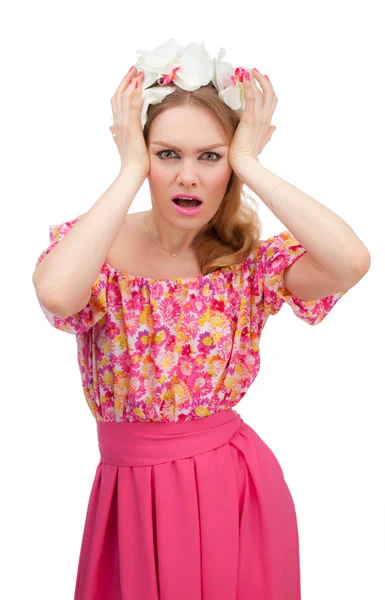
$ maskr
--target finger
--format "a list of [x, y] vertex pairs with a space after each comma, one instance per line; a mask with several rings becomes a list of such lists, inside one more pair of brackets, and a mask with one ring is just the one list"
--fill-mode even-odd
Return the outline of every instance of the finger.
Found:
[[[115, 114], [116, 124], [121, 125], [124, 117], [124, 115], [127, 111], [126, 105], [128, 107], [131, 100], [133, 91], [135, 85], [135, 81], [143, 75], [136, 75], [135, 77], [131, 76], [129, 83], [123, 91], [121, 91], [114, 96]], [[128, 98], [128, 104], [126, 103]]]
[[140, 119], [140, 114], [142, 103], [141, 83], [145, 75], [141, 71], [138, 75], [132, 78], [125, 91], [116, 95], [112, 100], [113, 106], [114, 133], [118, 134], [119, 130], [127, 128], [132, 123]]
[[249, 78], [243, 78], [246, 79], [246, 86], [250, 88], [254, 96], [254, 108], [256, 111], [256, 107], [261, 110], [263, 106], [263, 101], [264, 101], [262, 92], [257, 86], [254, 77], [250, 76]]
[[138, 73], [131, 81], [127, 88], [119, 97], [117, 102], [120, 104], [121, 118], [122, 123], [126, 125], [129, 123], [131, 113], [136, 115], [138, 109], [141, 105], [141, 84], [144, 77], [143, 71]]
[[113, 116], [116, 123], [119, 117], [120, 119], [120, 101], [118, 104], [117, 100], [122, 92], [127, 86], [127, 85], [135, 73], [137, 67], [133, 66], [129, 70], [124, 77], [118, 87], [115, 93], [111, 99], [111, 103], [113, 112]]
[[116, 104], [115, 97], [113, 97], [112, 96], [111, 101], [113, 116], [113, 120], [116, 120]]
[[123, 78], [117, 89], [115, 93], [120, 93], [124, 91], [131, 80], [136, 74], [136, 70], [137, 71], [135, 66], [134, 66], [130, 68], [130, 69]]
[[144, 78], [144, 74], [141, 70], [137, 75], [133, 77], [125, 90], [124, 89], [123, 95], [129, 95], [131, 96], [133, 92], [137, 89], [136, 83], [140, 84]]
[[121, 124], [124, 128], [132, 124], [138, 119], [142, 104], [141, 83], [141, 79], [142, 75], [133, 78], [126, 91], [121, 96], [120, 102], [121, 112]]
[[111, 99], [111, 104], [113, 105], [113, 109], [116, 113], [117, 118], [119, 113], [120, 116], [120, 96], [124, 91], [132, 80], [136, 73], [136, 68], [134, 65], [126, 74], [119, 85], [114, 95]]
[[132, 110], [135, 117], [138, 117], [141, 110], [142, 104], [142, 82], [144, 78], [144, 74], [139, 75], [135, 79], [135, 81], [131, 103]]
[[265, 86], [265, 88], [264, 93], [266, 93], [266, 102], [267, 104], [268, 98], [271, 98], [271, 102], [268, 106], [270, 111], [271, 111], [271, 116], [273, 112], [274, 113], [278, 100], [274, 89], [269, 79], [266, 75], [263, 76], [255, 69], [252, 70], [255, 71], [256, 75], [260, 75], [261, 77], [260, 76], [261, 81], [259, 81], [259, 82], [262, 87], [262, 82]]
[[251, 117], [255, 111], [256, 95], [250, 80], [252, 79], [245, 76], [243, 79], [243, 85], [245, 100], [246, 101], [245, 110], [246, 115], [250, 114]]
[[[278, 101], [278, 99], [275, 92], [274, 88], [272, 85], [272, 84], [267, 75], [264, 75], [263, 78], [264, 82], [267, 81], [268, 83], [268, 87], [272, 90], [273, 96], [275, 100], [275, 102], [274, 109]], [[255, 71], [258, 73], [256, 70]]]
[[274, 93], [273, 92], [273, 88], [270, 82], [267, 77], [258, 71], [254, 67], [252, 70], [252, 82], [257, 90], [256, 84], [256, 80], [262, 89], [263, 93], [263, 107], [267, 104], [271, 105]]
[[116, 110], [116, 124], [119, 126], [123, 124], [124, 118], [126, 112], [126, 103], [128, 106], [131, 97], [134, 78], [133, 77], [123, 92], [116, 94], [115, 102]]

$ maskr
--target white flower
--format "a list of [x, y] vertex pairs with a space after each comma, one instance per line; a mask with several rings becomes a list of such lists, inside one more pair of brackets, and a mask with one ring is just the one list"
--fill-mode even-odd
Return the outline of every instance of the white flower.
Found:
[[144, 72], [143, 89], [148, 88], [157, 80], [160, 86], [173, 82], [179, 87], [185, 90], [191, 91], [208, 84], [211, 80], [213, 75], [213, 65], [212, 60], [207, 52], [204, 48], [204, 41], [200, 44], [196, 43], [191, 43], [186, 46], [179, 46], [175, 39], [171, 38], [166, 43], [158, 46], [153, 51], [136, 51], [140, 55], [135, 66]]
[[243, 78], [247, 73], [252, 74], [249, 70], [242, 67], [237, 67], [235, 70], [230, 63], [224, 62], [222, 60], [225, 54], [225, 50], [222, 46], [217, 58], [218, 59], [213, 58], [214, 72], [213, 83], [217, 89], [222, 100], [235, 111], [238, 110], [243, 111], [245, 108], [245, 103], [243, 82]]
[[[158, 46], [152, 51], [137, 51], [139, 57], [135, 65], [138, 71], [143, 71], [142, 91], [143, 101], [141, 115], [141, 123], [143, 128], [147, 120], [147, 111], [149, 104], [156, 104], [161, 102], [165, 96], [175, 91], [175, 87], [167, 85], [173, 82], [177, 86], [185, 90], [191, 91], [208, 84], [211, 80], [213, 73], [213, 63], [208, 53], [204, 48], [204, 44], [191, 43], [184, 47], [179, 45], [175, 39], [171, 38], [165, 43]], [[151, 87], [156, 82], [157, 86]]]
[[163, 86], [159, 87], [158, 86], [151, 88], [147, 89], [143, 89], [142, 94], [141, 122], [141, 124], [143, 129], [147, 121], [147, 111], [149, 104], [157, 104], [162, 102], [163, 98], [174, 91], [175, 91], [175, 87], [167, 86]]
[[[185, 46], [180, 46], [174, 38], [170, 38], [167, 42], [156, 47], [150, 51], [137, 50], [139, 57], [135, 65], [138, 72], [143, 70], [142, 91], [141, 124], [143, 129], [147, 121], [147, 111], [150, 104], [161, 103], [165, 96], [176, 90], [175, 86], [188, 91], [193, 91], [212, 82], [218, 91], [219, 97], [235, 111], [244, 111], [245, 105], [243, 79], [250, 71], [242, 67], [234, 68], [228, 63], [222, 61], [226, 51], [221, 47], [217, 59], [211, 59], [204, 47], [204, 43], [191, 43]], [[170, 86], [170, 82], [176, 85]]]

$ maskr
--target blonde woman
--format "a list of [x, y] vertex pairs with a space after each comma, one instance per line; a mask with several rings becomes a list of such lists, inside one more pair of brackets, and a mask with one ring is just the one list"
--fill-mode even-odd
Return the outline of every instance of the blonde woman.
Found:
[[[168, 63], [158, 71], [146, 55], [125, 75], [112, 99], [114, 125], [110, 128], [121, 158], [121, 172], [87, 213], [51, 228], [51, 245], [41, 253], [33, 278], [41, 308], [53, 327], [76, 335], [85, 398], [96, 422], [100, 457], [90, 497], [78, 567], [75, 600], [237, 600], [297, 600], [301, 597], [297, 522], [293, 501], [276, 456], [234, 409], [258, 374], [260, 363], [260, 339], [266, 320], [288, 302], [296, 316], [313, 326], [321, 322], [340, 298], [366, 274], [371, 259], [365, 246], [340, 217], [261, 165], [258, 157], [276, 128], [270, 124], [277, 100], [271, 81], [256, 70], [239, 68], [232, 71], [233, 90], [218, 84], [221, 67], [215, 62], [214, 76], [207, 80], [203, 48], [193, 44], [178, 53], [180, 65]], [[287, 227], [282, 233], [261, 241], [257, 210], [242, 188], [246, 183]], [[151, 192], [152, 210], [127, 214], [132, 202], [146, 178]], [[188, 51], [194, 55], [202, 83], [189, 90]], [[164, 94], [143, 109], [145, 93]], [[238, 93], [245, 106], [241, 110], [230, 107]]]

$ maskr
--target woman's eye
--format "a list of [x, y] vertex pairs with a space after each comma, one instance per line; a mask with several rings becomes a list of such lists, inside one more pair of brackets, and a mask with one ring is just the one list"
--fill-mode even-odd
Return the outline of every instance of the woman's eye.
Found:
[[213, 152], [208, 152], [204, 153], [204, 154], [208, 155], [206, 154], [214, 156], [215, 160], [218, 160], [222, 157], [218, 154]]
[[160, 151], [158, 154], [158, 156], [164, 155], [166, 153], [173, 153], [173, 151], [169, 150], [162, 150], [164, 151]]
[[[212, 158], [208, 160], [214, 162], [215, 162], [219, 160], [222, 157], [218, 154], [213, 152], [206, 152], [202, 154], [204, 155], [202, 156], [209, 155], [210, 155], [214, 157], [214, 159]], [[164, 150], [157, 153], [157, 155], [161, 158], [169, 158], [164, 156], [167, 153], [176, 154], [174, 151], [170, 150]], [[175, 158], [171, 156], [170, 158]]]

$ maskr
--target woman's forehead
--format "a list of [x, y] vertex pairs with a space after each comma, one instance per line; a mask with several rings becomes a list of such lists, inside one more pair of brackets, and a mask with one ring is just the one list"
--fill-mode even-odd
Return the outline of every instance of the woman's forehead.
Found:
[[171, 145], [176, 148], [190, 147], [196, 149], [204, 149], [215, 146], [228, 146], [228, 141], [227, 136], [221, 125], [215, 117], [208, 111], [204, 109], [194, 107], [190, 106], [175, 107], [165, 111], [158, 115], [151, 125], [148, 140], [150, 144], [161, 143], [158, 145]]

